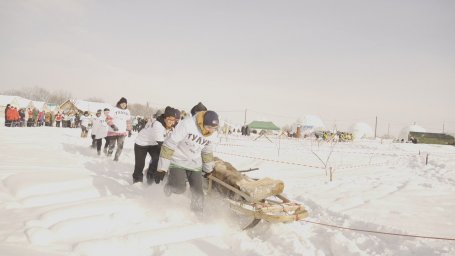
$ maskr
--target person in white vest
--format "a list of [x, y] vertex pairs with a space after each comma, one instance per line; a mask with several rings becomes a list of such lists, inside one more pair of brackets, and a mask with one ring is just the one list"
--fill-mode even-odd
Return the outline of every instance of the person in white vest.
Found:
[[129, 111], [127, 108], [127, 102], [126, 98], [122, 97], [117, 103], [115, 108], [111, 110], [107, 118], [107, 122], [109, 126], [108, 131], [109, 143], [109, 147], [107, 156], [111, 156], [117, 143], [117, 149], [115, 154], [114, 161], [118, 161], [120, 155], [122, 151], [125, 138], [130, 132], [132, 128], [131, 123], [131, 116]]
[[99, 109], [96, 114], [96, 115], [92, 120], [92, 136], [94, 139], [96, 145], [97, 153], [99, 156], [101, 153], [102, 139], [106, 137], [108, 132], [108, 125], [107, 125], [105, 116], [102, 116], [101, 109]]
[[88, 132], [88, 128], [90, 121], [90, 119], [88, 111], [85, 111], [83, 116], [81, 116], [81, 121], [80, 125], [82, 130], [81, 135], [82, 139], [83, 138], [87, 137]]
[[145, 164], [145, 160], [148, 152], [151, 158], [151, 163], [147, 172], [147, 181], [150, 185], [154, 179], [153, 175], [156, 171], [161, 147], [165, 138], [171, 133], [176, 119], [176, 110], [168, 106], [165, 110], [163, 114], [154, 119], [150, 120], [141, 131], [137, 135], [134, 147], [135, 159], [135, 165], [133, 175], [133, 183], [139, 182], [143, 182], [143, 171]]
[[[107, 136], [105, 136], [105, 144], [103, 152], [107, 155], [108, 153], [109, 141], [109, 137]], [[109, 108], [105, 108], [103, 111], [105, 121], [107, 122], [107, 118], [108, 118], [110, 113], [110, 109]]]
[[214, 161], [212, 145], [216, 139], [219, 122], [217, 113], [213, 111], [201, 111], [194, 116], [183, 120], [177, 125], [171, 135], [166, 138], [161, 149], [159, 161], [156, 176], [157, 183], [164, 178], [166, 172], [169, 170], [169, 175], [167, 183], [165, 186], [165, 192], [169, 195], [173, 193], [180, 194], [185, 192], [186, 188], [186, 181], [188, 180], [192, 194], [190, 209], [196, 212], [201, 213], [203, 209], [204, 198], [202, 186], [202, 176], [207, 177], [213, 171], [214, 165]]

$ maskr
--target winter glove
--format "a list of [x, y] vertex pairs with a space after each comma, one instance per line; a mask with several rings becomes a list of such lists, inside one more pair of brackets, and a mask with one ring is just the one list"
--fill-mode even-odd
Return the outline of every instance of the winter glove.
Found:
[[112, 124], [111, 127], [114, 131], [118, 131], [118, 127], [116, 125]]
[[132, 133], [130, 129], [128, 132], [128, 137], [131, 137]]
[[159, 182], [163, 180], [166, 173], [165, 171], [157, 171], [154, 176], [155, 182], [157, 184], [161, 183]]

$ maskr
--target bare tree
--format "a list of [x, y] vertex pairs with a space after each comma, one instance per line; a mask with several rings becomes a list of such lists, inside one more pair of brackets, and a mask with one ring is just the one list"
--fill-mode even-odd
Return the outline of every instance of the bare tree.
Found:
[[22, 97], [27, 98], [29, 97], [28, 92], [28, 90], [24, 88], [20, 89], [10, 89], [2, 91], [2, 94], [7, 95], [18, 96]]
[[62, 104], [64, 102], [69, 99], [72, 99], [73, 97], [71, 93], [66, 91], [58, 91], [51, 94], [48, 100], [48, 103]]
[[104, 103], [105, 101], [103, 99], [96, 97], [90, 97], [86, 99], [85, 100], [85, 101], [96, 102], [100, 103]]
[[[13, 89], [5, 90], [1, 92], [1, 94], [18, 96], [32, 100], [37, 101], [43, 101], [47, 103], [51, 103], [60, 105], [67, 100], [74, 98], [70, 92], [61, 90], [53, 92], [49, 92], [49, 91], [41, 87], [36, 86], [31, 88]], [[149, 118], [157, 110], [149, 106], [148, 102], [145, 104], [136, 104], [138, 103], [129, 104], [128, 107], [132, 115], [144, 116], [145, 118]], [[86, 99], [87, 101], [104, 103], [105, 101], [102, 99], [97, 97], [91, 97]]]
[[[335, 145], [336, 147], [337, 142], [334, 138], [333, 136], [330, 140], [330, 151], [325, 161], [311, 148], [312, 153], [316, 156], [319, 161], [323, 164], [325, 171], [326, 177], [329, 173], [329, 179], [331, 181], [333, 181], [333, 177], [335, 170], [333, 167], [328, 165], [331, 157], [334, 150]], [[319, 149], [319, 145], [318, 143], [318, 147]], [[330, 172], [328, 173], [326, 172]]]
[[72, 98], [71, 92], [63, 91], [51, 92], [41, 87], [36, 86], [31, 88], [12, 89], [3, 91], [2, 94], [9, 95], [19, 96], [28, 99], [36, 101], [43, 101], [48, 103], [61, 104], [65, 101]]
[[154, 109], [149, 106], [148, 102], [147, 101], [146, 105], [139, 104], [137, 103], [129, 104], [128, 107], [132, 115], [138, 116], [142, 116], [146, 118], [149, 118], [155, 111]]
[[34, 100], [47, 102], [48, 101], [51, 94], [49, 91], [43, 88], [36, 86], [29, 90], [25, 90], [29, 92], [29, 93], [28, 97], [24, 97], [26, 98]]

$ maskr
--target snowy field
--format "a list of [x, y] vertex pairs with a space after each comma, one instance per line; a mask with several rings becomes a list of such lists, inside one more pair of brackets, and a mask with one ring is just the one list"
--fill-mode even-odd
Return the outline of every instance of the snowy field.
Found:
[[[0, 174], [0, 255], [46, 256], [61, 255], [215, 255], [407, 255], [455, 255], [455, 228], [455, 146], [396, 144], [386, 141], [364, 141], [333, 144], [308, 140], [273, 139], [260, 138], [236, 136], [221, 137], [215, 155], [231, 163], [238, 169], [260, 168], [248, 175], [255, 177], [268, 177], [284, 180], [285, 194], [290, 199], [304, 204], [309, 211], [308, 221], [280, 224], [261, 223], [252, 230], [240, 231], [250, 220], [234, 215], [222, 200], [215, 196], [207, 197], [203, 219], [198, 218], [189, 209], [189, 193], [165, 197], [162, 185], [132, 184], [134, 135], [128, 138], [119, 163], [100, 155], [89, 147], [91, 140], [79, 138], [80, 129], [48, 128], [10, 128], [0, 127], [1, 159]], [[348, 228], [449, 239], [431, 239], [368, 233], [323, 226], [315, 222]], [[329, 175], [324, 168], [325, 164], [333, 169], [333, 181], [329, 181]]]

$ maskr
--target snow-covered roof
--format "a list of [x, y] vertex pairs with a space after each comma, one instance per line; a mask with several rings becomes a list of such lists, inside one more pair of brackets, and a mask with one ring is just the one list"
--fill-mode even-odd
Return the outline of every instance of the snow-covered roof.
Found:
[[41, 101], [32, 101], [34, 107], [41, 111], [42, 110], [45, 108], [46, 104], [45, 102]]
[[83, 111], [87, 111], [91, 113], [96, 113], [96, 111], [100, 109], [102, 110], [105, 108], [113, 109], [113, 106], [109, 104], [106, 103], [92, 102], [81, 100], [71, 100], [71, 101], [79, 110]]
[[354, 139], [371, 138], [375, 137], [374, 136], [374, 132], [372, 128], [367, 124], [363, 122], [359, 122], [352, 125], [349, 130], [353, 135]]
[[412, 125], [410, 125], [403, 127], [399, 134], [398, 138], [401, 140], [401, 139], [408, 140], [409, 131], [410, 132], [426, 132], [426, 129], [418, 125], [414, 124]]
[[0, 106], [5, 106], [8, 104], [10, 104], [16, 107], [21, 108], [26, 108], [30, 106], [32, 101], [28, 99], [23, 98], [19, 96], [0, 95]]
[[4, 107], [8, 105], [9, 104], [15, 103], [17, 100], [15, 102], [15, 100], [17, 96], [1, 95], [0, 96], [0, 106], [4, 106]]
[[26, 108], [31, 106], [32, 101], [28, 99], [23, 98], [18, 96], [17, 99], [19, 109], [20, 108]]

